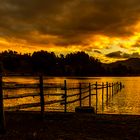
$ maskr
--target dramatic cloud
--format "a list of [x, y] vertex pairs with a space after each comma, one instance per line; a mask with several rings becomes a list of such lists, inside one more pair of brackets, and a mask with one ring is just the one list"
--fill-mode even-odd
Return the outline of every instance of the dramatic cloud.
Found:
[[138, 47], [139, 49], [140, 45], [140, 37], [132, 47]]
[[107, 57], [116, 58], [122, 58], [122, 52], [120, 51], [115, 51], [117, 52], [113, 52], [106, 55]]
[[[58, 36], [58, 38], [54, 39], [54, 43], [61, 45], [74, 44], [78, 44], [83, 42], [80, 40], [92, 34], [101, 34], [113, 36], [117, 36], [128, 35], [133, 34], [133, 29], [130, 27], [139, 21], [140, 13], [140, 0], [129, 0], [125, 1], [119, 0], [116, 1], [112, 0], [64, 0], [47, 0], [43, 1], [37, 0], [1, 0], [0, 11], [0, 20], [1, 18], [0, 24], [1, 36], [11, 37], [34, 41], [37, 42], [29, 35], [34, 35], [36, 32], [41, 35], [45, 35]], [[44, 43], [48, 43], [47, 41]]]
[[[13, 50], [20, 46], [26, 46], [36, 49], [43, 46], [43, 48], [55, 50], [59, 51], [59, 48], [67, 48], [75, 50], [77, 49], [82, 50], [92, 51], [93, 49], [97, 49], [106, 48], [110, 49], [110, 46], [122, 44], [122, 47], [130, 47], [135, 44], [136, 47], [140, 45], [135, 43], [138, 41], [135, 38], [135, 42], [130, 41], [130, 44], [119, 40], [123, 40], [127, 37], [135, 36], [140, 30], [140, 1], [138, 0], [100, 0], [41, 0], [0, 0], [0, 38], [6, 42], [0, 43], [5, 45], [0, 47], [9, 48], [8, 44], [13, 46]], [[22, 47], [20, 48], [26, 48]]]
[[113, 52], [106, 55], [106, 57], [115, 58], [121, 59], [124, 58], [140, 58], [140, 54], [136, 52], [137, 53], [134, 53], [130, 54], [119, 51], [115, 51], [117, 52]]
[[101, 54], [102, 53], [98, 50], [94, 50], [95, 53], [97, 53]]

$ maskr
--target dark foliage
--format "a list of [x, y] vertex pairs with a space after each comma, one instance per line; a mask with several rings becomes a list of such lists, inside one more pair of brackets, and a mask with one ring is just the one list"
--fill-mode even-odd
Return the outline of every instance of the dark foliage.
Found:
[[3, 73], [8, 74], [42, 74], [52, 76], [93, 76], [114, 75], [128, 75], [139, 74], [139, 73], [138, 69], [137, 71], [130, 65], [126, 65], [125, 63], [121, 63], [109, 64], [108, 65], [102, 64], [99, 60], [89, 56], [89, 55], [84, 52], [80, 52], [70, 53], [65, 56], [62, 53], [60, 56], [56, 56], [53, 52], [50, 53], [46, 51], [38, 51], [33, 53], [32, 55], [27, 53], [28, 54], [20, 54], [14, 51], [8, 50], [10, 51], [5, 51], [0, 53], [0, 69]]

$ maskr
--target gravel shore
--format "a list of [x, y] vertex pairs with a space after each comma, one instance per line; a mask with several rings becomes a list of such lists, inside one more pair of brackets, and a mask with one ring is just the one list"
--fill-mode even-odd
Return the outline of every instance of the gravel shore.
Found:
[[17, 112], [5, 112], [6, 131], [5, 134], [0, 134], [0, 140], [139, 140], [140, 138], [140, 115], [105, 115], [99, 114], [97, 115], [89, 113], [90, 114], [80, 113], [62, 113], [58, 112], [56, 113], [46, 112], [43, 119], [42, 117], [41, 117], [39, 112], [28, 112], [21, 111]]

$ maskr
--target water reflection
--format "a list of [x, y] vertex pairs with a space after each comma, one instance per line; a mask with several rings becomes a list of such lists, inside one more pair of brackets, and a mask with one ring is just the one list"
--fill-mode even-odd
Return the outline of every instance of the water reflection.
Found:
[[[111, 82], [109, 83], [120, 81], [125, 85], [125, 88], [120, 92], [112, 97], [111, 92], [110, 90], [108, 102], [105, 102], [106, 98], [106, 96], [104, 96], [104, 102], [102, 102], [102, 95], [101, 90], [98, 94], [98, 113], [108, 113], [127, 114], [140, 114], [140, 101], [139, 103], [140, 97], [140, 77], [44, 77], [44, 82], [47, 83], [64, 84], [64, 80], [66, 80], [69, 85], [73, 87], [80, 83], [95, 83], [96, 81], [101, 84], [102, 84], [102, 82], [106, 83], [107, 82]], [[15, 83], [20, 84], [24, 84], [28, 83], [33, 84], [38, 84], [40, 78], [36, 77], [19, 77], [15, 76], [17, 77], [6, 77], [4, 78], [4, 82], [9, 83], [9, 82], [15, 84]], [[5, 100], [4, 103], [5, 107], [25, 103], [30, 103], [39, 102], [39, 97], [30, 97], [26, 98], [8, 100]], [[8, 95], [23, 94], [28, 93], [35, 93], [33, 92], [39, 93], [39, 89], [34, 90], [32, 89], [17, 89], [13, 90], [5, 90], [3, 94]], [[56, 105], [46, 106], [46, 110], [52, 109], [53, 111], [54, 107], [57, 110], [63, 110], [63, 106], [59, 104], [54, 104]], [[79, 102], [74, 103], [68, 106], [69, 111], [74, 111], [75, 106], [79, 106]], [[57, 94], [64, 92], [60, 89], [55, 88], [57, 89], [51, 90], [49, 90], [46, 92], [51, 94], [53, 92], [59, 93]], [[60, 97], [59, 96], [55, 97], [46, 96], [45, 100], [60, 99]], [[92, 106], [95, 106], [95, 96], [92, 96]], [[88, 105], [88, 98], [81, 103], [84, 105]], [[67, 94], [71, 94], [75, 92], [79, 92], [74, 90]], [[31, 109], [26, 109], [28, 110], [33, 109], [38, 110], [41, 108], [29, 108]]]

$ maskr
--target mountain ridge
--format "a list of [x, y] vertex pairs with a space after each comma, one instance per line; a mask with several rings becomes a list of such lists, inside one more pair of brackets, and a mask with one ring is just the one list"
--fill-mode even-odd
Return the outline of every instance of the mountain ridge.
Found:
[[127, 75], [140, 75], [140, 58], [128, 58], [130, 59], [122, 60], [118, 61], [107, 64], [103, 64], [103, 66], [107, 71], [108, 69], [111, 70], [110, 73], [114, 74], [118, 73], [116, 74]]

